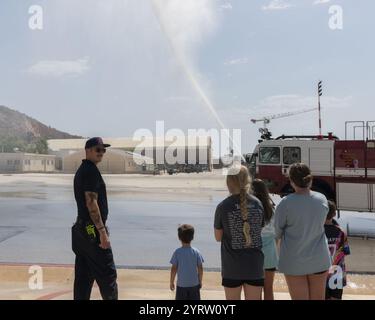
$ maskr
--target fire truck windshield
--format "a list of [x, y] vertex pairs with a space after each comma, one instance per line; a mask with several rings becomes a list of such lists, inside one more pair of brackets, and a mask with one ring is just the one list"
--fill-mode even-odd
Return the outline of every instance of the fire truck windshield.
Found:
[[255, 153], [251, 154], [248, 154], [246, 158], [246, 160], [248, 167], [250, 173], [253, 178], [255, 178], [256, 172], [256, 164], [257, 154]]
[[280, 148], [278, 147], [261, 147], [259, 153], [259, 159], [260, 163], [267, 164], [279, 164], [280, 162]]

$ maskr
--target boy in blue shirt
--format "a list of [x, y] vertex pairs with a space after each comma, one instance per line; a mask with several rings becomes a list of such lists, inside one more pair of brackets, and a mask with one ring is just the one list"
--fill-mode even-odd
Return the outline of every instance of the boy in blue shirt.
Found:
[[182, 244], [180, 248], [176, 249], [170, 261], [172, 265], [170, 279], [170, 288], [173, 292], [175, 289], [175, 278], [177, 273], [177, 281], [176, 300], [200, 300], [200, 290], [202, 285], [203, 269], [203, 264], [204, 260], [198, 249], [191, 247], [191, 242], [194, 237], [194, 227], [185, 223], [178, 228], [178, 237]]

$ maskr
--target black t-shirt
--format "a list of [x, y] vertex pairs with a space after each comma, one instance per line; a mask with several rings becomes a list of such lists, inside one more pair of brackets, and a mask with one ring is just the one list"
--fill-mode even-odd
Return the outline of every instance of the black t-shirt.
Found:
[[256, 280], [264, 278], [263, 270], [264, 258], [262, 250], [262, 245], [261, 232], [264, 225], [264, 210], [260, 201], [252, 195], [248, 195], [248, 221], [250, 225], [251, 246], [247, 248], [243, 231], [243, 221], [240, 206], [240, 199], [239, 195], [231, 195], [218, 205], [215, 214], [214, 228], [223, 230], [223, 237], [221, 243], [221, 251], [222, 273], [223, 278], [239, 280]]
[[85, 221], [91, 221], [88, 209], [86, 205], [85, 192], [94, 192], [98, 194], [98, 204], [103, 222], [104, 224], [107, 219], [108, 213], [108, 207], [106, 190], [106, 186], [99, 170], [96, 165], [92, 162], [88, 160], [82, 160], [82, 164], [77, 171], [74, 178], [74, 191], [76, 202], [77, 202], [78, 216]]

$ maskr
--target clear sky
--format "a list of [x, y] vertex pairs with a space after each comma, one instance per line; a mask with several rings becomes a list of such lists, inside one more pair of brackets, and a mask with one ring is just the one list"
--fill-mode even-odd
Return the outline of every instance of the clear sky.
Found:
[[[68, 132], [85, 136], [100, 135], [107, 137], [132, 136], [135, 130], [142, 128], [155, 129], [155, 120], [164, 120], [167, 128], [217, 128], [217, 121], [203, 100], [200, 92], [208, 97], [225, 127], [242, 129], [242, 152], [251, 152], [259, 137], [258, 126], [250, 122], [250, 118], [288, 111], [299, 110], [316, 106], [316, 85], [320, 78], [324, 83], [322, 102], [323, 112], [323, 132], [332, 131], [343, 137], [345, 120], [375, 120], [374, 104], [375, 92], [375, 43], [373, 39], [375, 28], [375, 2], [371, 0], [129, 0], [0, 0], [0, 103], [25, 113], [49, 125]], [[317, 112], [271, 121], [270, 128], [274, 134], [306, 134], [317, 133]], [[32, 5], [40, 5], [43, 9], [43, 30], [30, 30], [28, 9]], [[343, 30], [332, 30], [329, 26], [329, 7], [339, 4], [343, 11]]]

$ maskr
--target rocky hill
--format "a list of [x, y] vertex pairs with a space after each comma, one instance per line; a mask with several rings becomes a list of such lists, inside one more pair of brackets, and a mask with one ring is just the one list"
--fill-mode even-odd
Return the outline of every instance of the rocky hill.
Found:
[[62, 132], [56, 129], [46, 125], [26, 115], [15, 110], [13, 110], [4, 106], [0, 106], [0, 152], [14, 152], [14, 150], [20, 151], [44, 153], [46, 152], [46, 140], [51, 139], [59, 139], [80, 138], [79, 136], [75, 136], [65, 132]]

